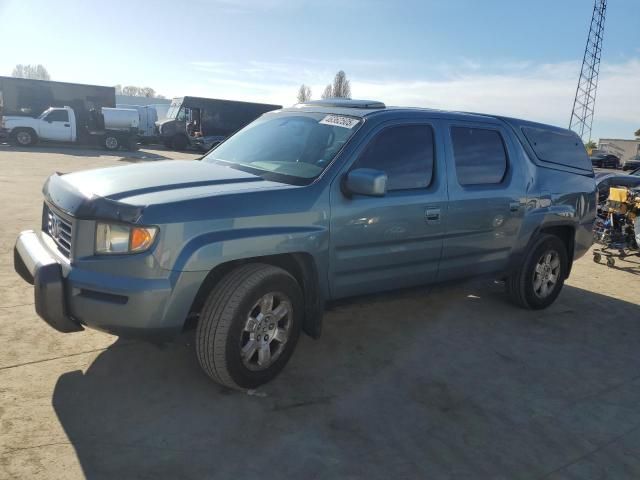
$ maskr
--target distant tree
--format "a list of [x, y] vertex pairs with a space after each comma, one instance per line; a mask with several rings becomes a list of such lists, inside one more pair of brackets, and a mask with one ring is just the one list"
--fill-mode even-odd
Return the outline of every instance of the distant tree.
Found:
[[589, 140], [589, 141], [585, 143], [585, 148], [590, 154], [592, 150], [597, 148], [597, 144], [592, 140]]
[[122, 94], [128, 96], [143, 96], [141, 95], [140, 94], [140, 87], [134, 86], [125, 86], [123, 87], [122, 88]]
[[154, 89], [150, 87], [126, 86], [123, 87], [119, 84], [115, 86], [117, 96], [118, 95], [135, 96], [141, 97], [154, 98], [164, 98], [164, 96], [157, 94]]
[[326, 99], [334, 97], [333, 96], [332, 85], [330, 84], [328, 84], [323, 92], [321, 96], [322, 99]]
[[297, 99], [298, 103], [304, 103], [310, 101], [312, 93], [310, 87], [304, 84], [302, 84], [299, 89], [297, 95]]
[[640, 129], [636, 130], [634, 134], [636, 137], [640, 137]]
[[144, 97], [151, 98], [155, 98], [157, 95], [154, 89], [149, 87], [143, 87], [142, 89], [141, 87], [141, 92]]
[[340, 70], [336, 75], [333, 82], [332, 93], [333, 98], [351, 98], [351, 94], [350, 83], [346, 76], [344, 71]]
[[50, 80], [50, 76], [48, 72], [44, 66], [40, 64], [36, 65], [27, 65], [17, 64], [12, 73], [12, 77], [42, 80]]

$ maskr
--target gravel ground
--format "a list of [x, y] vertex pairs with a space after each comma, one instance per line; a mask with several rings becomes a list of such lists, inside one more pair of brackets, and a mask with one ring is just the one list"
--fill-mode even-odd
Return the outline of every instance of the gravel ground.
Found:
[[318, 341], [303, 337], [290, 364], [276, 380], [252, 395], [231, 392], [212, 384], [197, 366], [191, 332], [163, 348], [91, 331], [63, 335], [50, 328], [34, 314], [33, 290], [13, 272], [12, 248], [19, 230], [38, 227], [41, 210], [41, 185], [50, 173], [170, 158], [192, 158], [196, 155], [146, 149], [124, 156], [77, 148], [40, 147], [27, 151], [0, 145], [0, 203], [3, 208], [0, 236], [0, 479], [161, 478], [367, 478], [574, 479], [640, 478], [640, 257], [620, 261], [614, 269], [593, 263], [589, 255], [578, 261], [560, 299], [548, 310], [530, 313], [508, 304], [499, 283], [481, 280], [354, 299], [340, 303], [326, 313], [323, 337]]

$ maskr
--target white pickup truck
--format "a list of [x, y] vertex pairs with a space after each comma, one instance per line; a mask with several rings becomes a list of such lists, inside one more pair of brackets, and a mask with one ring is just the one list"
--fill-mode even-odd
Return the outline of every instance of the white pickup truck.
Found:
[[79, 122], [76, 113], [71, 107], [66, 106], [59, 108], [50, 108], [46, 110], [36, 118], [21, 116], [6, 116], [0, 117], [0, 129], [15, 144], [21, 146], [30, 146], [35, 144], [40, 140], [58, 142], [98, 143], [110, 150], [115, 150], [120, 147], [133, 148], [137, 145], [138, 138], [139, 116], [137, 111], [132, 109], [103, 108], [99, 111], [89, 112], [89, 117], [86, 122]]

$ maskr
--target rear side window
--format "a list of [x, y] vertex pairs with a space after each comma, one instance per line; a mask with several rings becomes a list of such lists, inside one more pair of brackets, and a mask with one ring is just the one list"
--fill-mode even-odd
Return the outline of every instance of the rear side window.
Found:
[[522, 130], [537, 157], [543, 161], [559, 164], [579, 169], [591, 171], [592, 166], [581, 139], [575, 133], [568, 131], [562, 131], [532, 127], [523, 127]]
[[502, 137], [497, 130], [463, 127], [451, 127], [451, 133], [457, 177], [460, 185], [472, 185], [495, 184], [501, 183], [507, 170], [507, 155]]
[[68, 112], [65, 110], [55, 110], [47, 115], [46, 120], [49, 121], [68, 122], [69, 120]]
[[353, 168], [370, 168], [383, 171], [388, 175], [387, 186], [387, 191], [424, 188], [430, 185], [433, 176], [434, 152], [433, 132], [431, 127], [427, 125], [407, 125], [390, 127], [379, 133], [371, 142], [363, 154], [357, 161]]

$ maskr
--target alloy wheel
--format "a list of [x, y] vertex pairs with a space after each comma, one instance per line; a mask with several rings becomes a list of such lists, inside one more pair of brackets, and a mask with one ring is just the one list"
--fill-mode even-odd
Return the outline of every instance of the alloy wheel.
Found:
[[558, 252], [554, 250], [548, 250], [541, 256], [536, 264], [533, 275], [533, 287], [535, 295], [542, 299], [548, 297], [553, 291], [559, 280], [561, 267], [560, 256]]
[[249, 313], [243, 329], [240, 342], [241, 356], [244, 366], [250, 370], [256, 371], [265, 370], [275, 362], [282, 353], [290, 335], [293, 322], [293, 310], [291, 300], [281, 293], [273, 292], [264, 295], [256, 302]]

